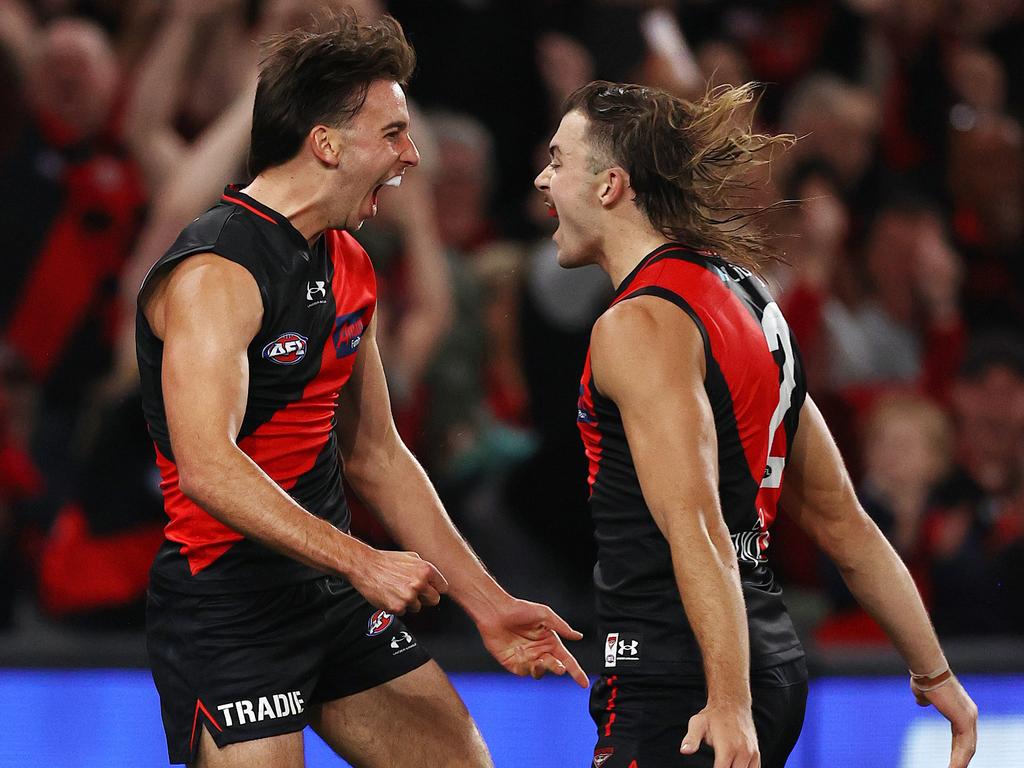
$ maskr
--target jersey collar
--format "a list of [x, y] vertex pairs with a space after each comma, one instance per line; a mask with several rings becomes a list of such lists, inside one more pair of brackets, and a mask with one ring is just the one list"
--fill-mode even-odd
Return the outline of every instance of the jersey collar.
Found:
[[241, 192], [241, 185], [231, 184], [226, 187], [222, 195], [221, 200], [245, 209], [252, 214], [274, 225], [281, 227], [287, 236], [296, 242], [304, 251], [308, 251], [310, 247], [307, 241], [302, 235], [292, 224], [289, 219], [278, 212], [255, 199]]
[[673, 242], [667, 242], [657, 247], [642, 259], [622, 282], [614, 294], [613, 301], [617, 299], [627, 291], [632, 283], [645, 266], [658, 257], [668, 252], [675, 250], [688, 250], [683, 245]]

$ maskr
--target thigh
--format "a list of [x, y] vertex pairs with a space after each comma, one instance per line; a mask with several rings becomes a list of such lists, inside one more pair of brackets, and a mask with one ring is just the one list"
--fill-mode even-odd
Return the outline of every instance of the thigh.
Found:
[[248, 741], [234, 743], [219, 747], [204, 726], [200, 737], [195, 761], [189, 764], [190, 768], [252, 768], [252, 766], [274, 766], [274, 768], [304, 768], [304, 743], [302, 731]]
[[437, 664], [431, 661], [399, 677], [367, 690], [312, 706], [309, 712], [311, 726], [336, 752], [358, 768], [414, 768], [443, 765], [449, 768], [491, 768], [493, 764], [480, 734], [461, 699]]

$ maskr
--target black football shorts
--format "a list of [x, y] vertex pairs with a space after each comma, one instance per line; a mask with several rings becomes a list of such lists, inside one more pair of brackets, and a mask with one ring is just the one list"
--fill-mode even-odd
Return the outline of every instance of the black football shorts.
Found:
[[[714, 760], [713, 750], [704, 743], [694, 755], [680, 755], [679, 749], [690, 719], [707, 704], [707, 693], [703, 683], [690, 676], [650, 673], [628, 673], [620, 675], [604, 675], [596, 681], [591, 690], [590, 711], [597, 728], [597, 741], [591, 765], [596, 768], [712, 768]], [[762, 768], [782, 768], [796, 743], [802, 728], [808, 691], [806, 665], [802, 658], [770, 670], [764, 670], [752, 677], [753, 717], [758, 739]]]
[[430, 657], [397, 617], [372, 607], [350, 584], [332, 576], [264, 591], [215, 595], [188, 595], [151, 587], [147, 601], [147, 646], [153, 676], [159, 695], [171, 764], [194, 761], [202, 727], [207, 729], [218, 746], [299, 731], [307, 725], [309, 706], [364, 691], [398, 677], [426, 663]]

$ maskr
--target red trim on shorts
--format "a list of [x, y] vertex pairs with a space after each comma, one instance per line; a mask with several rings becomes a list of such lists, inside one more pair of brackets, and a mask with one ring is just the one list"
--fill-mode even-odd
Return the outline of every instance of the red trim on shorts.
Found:
[[617, 680], [617, 675], [613, 675], [608, 678], [608, 682], [612, 687], [607, 704], [604, 711], [611, 713], [605, 727], [604, 736], [608, 737], [611, 736], [611, 728], [617, 715], [614, 713], [615, 701], [617, 695], [618, 689], [615, 684]]
[[193, 751], [200, 710], [204, 714], [209, 722], [221, 733], [223, 730], [216, 720], [209, 712], [201, 700], [197, 698], [192, 729], [189, 744], [190, 753]]
[[241, 200], [231, 197], [226, 194], [222, 195], [222, 199], [240, 206], [246, 209], [264, 219], [276, 225], [279, 223], [273, 219], [273, 218]]

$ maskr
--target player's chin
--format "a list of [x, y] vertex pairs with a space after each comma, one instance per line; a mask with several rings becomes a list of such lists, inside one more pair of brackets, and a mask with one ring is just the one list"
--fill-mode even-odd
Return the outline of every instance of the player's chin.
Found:
[[588, 263], [583, 256], [570, 248], [556, 242], [557, 247], [556, 256], [556, 260], [559, 266], [565, 269], [571, 269], [583, 266]]

